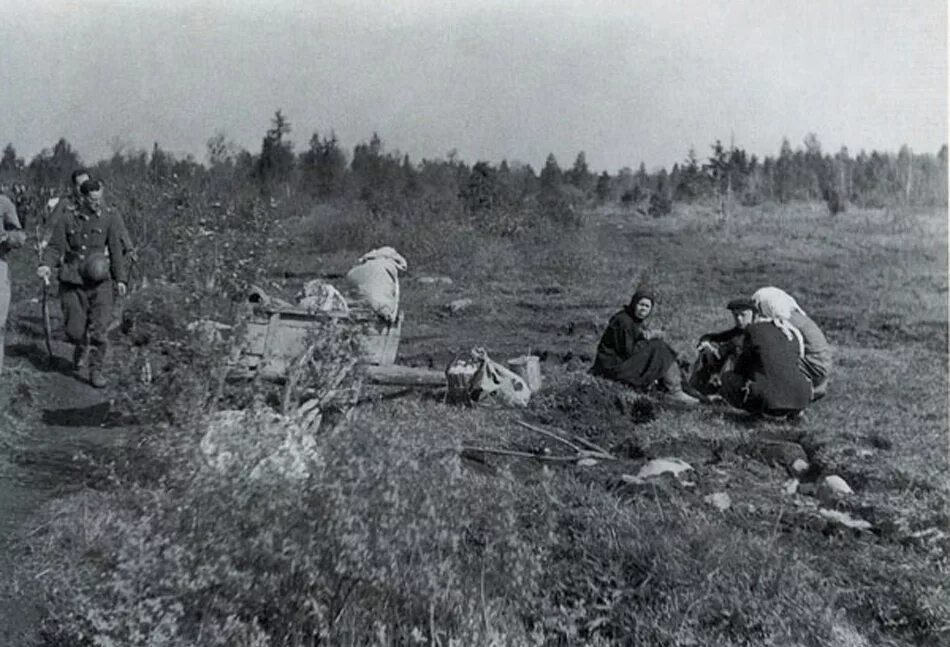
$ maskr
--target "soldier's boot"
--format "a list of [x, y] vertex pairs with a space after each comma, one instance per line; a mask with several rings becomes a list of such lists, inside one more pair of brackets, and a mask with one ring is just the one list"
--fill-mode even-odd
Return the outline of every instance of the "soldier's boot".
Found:
[[74, 348], [73, 357], [73, 369], [77, 374], [88, 365], [90, 356], [90, 346], [84, 342], [85, 343], [76, 344]]
[[104, 371], [105, 357], [107, 348], [105, 344], [100, 344], [95, 346], [89, 358], [90, 376], [90, 384], [96, 388], [103, 388], [109, 384]]

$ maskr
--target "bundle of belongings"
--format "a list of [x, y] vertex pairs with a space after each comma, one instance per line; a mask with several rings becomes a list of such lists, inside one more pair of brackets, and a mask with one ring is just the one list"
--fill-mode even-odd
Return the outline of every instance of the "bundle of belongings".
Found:
[[446, 375], [449, 386], [448, 399], [465, 403], [492, 406], [512, 406], [521, 407], [527, 405], [531, 395], [531, 391], [527, 383], [521, 376], [490, 358], [483, 348], [474, 348], [471, 353], [471, 359], [459, 358], [452, 362], [446, 370]]
[[[348, 286], [347, 294], [352, 301], [362, 301], [377, 315], [389, 324], [395, 323], [399, 313], [399, 286], [398, 273], [407, 271], [407, 261], [393, 247], [385, 246], [364, 254], [346, 275]], [[307, 282], [296, 296], [297, 305], [313, 312], [327, 312], [349, 315], [351, 306], [346, 296], [333, 285], [321, 279], [314, 279]], [[252, 286], [248, 294], [248, 302], [256, 306], [271, 307], [293, 306], [289, 301], [270, 295], [258, 286]]]
[[304, 285], [302, 292], [298, 294], [298, 305], [303, 307], [312, 312], [332, 312], [349, 315], [349, 306], [344, 296], [332, 285], [320, 279], [313, 279]]
[[397, 321], [399, 310], [399, 286], [398, 273], [407, 271], [407, 261], [389, 245], [373, 250], [362, 256], [354, 267], [347, 273], [346, 278], [358, 298], [366, 301], [372, 310], [380, 317], [391, 324]]

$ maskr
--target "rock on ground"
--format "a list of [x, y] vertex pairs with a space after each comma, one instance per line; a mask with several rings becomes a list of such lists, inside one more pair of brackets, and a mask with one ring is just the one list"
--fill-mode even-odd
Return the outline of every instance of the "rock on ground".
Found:
[[832, 510], [821, 508], [818, 513], [824, 518], [835, 524], [859, 530], [871, 530], [872, 524], [862, 519], [852, 516], [846, 512]]
[[852, 495], [853, 491], [844, 479], [836, 475], [831, 475], [824, 477], [818, 486], [818, 497], [823, 500], [834, 501]]
[[715, 507], [721, 511], [725, 511], [731, 507], [731, 499], [727, 492], [717, 492], [704, 497], [705, 502]]
[[455, 300], [448, 304], [448, 309], [451, 314], [456, 314], [461, 312], [471, 307], [474, 303], [473, 299], [465, 298]]
[[417, 280], [420, 284], [429, 285], [436, 284], [451, 285], [455, 282], [449, 277], [445, 276], [420, 276]]
[[623, 480], [630, 483], [638, 483], [650, 478], [669, 473], [677, 476], [684, 471], [693, 470], [692, 466], [680, 459], [671, 457], [654, 459], [645, 464], [641, 468], [636, 476], [628, 475], [622, 476]]
[[808, 471], [810, 467], [809, 463], [805, 459], [798, 458], [793, 461], [790, 467], [790, 471], [797, 476], [800, 476]]
[[807, 456], [804, 449], [798, 443], [781, 440], [770, 440], [762, 439], [754, 442], [749, 449], [751, 454], [769, 465], [788, 467], [792, 466], [796, 461], [803, 461], [807, 463]]

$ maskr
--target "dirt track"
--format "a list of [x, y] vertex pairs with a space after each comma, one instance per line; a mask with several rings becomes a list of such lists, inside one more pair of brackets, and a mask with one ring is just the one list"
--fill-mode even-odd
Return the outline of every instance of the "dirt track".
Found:
[[[18, 390], [19, 404], [39, 410], [39, 418], [24, 437], [18, 438], [14, 447], [0, 456], [0, 546], [13, 539], [18, 528], [52, 498], [81, 486], [87, 473], [74, 458], [81, 453], [95, 453], [122, 441], [125, 437], [124, 428], [109, 426], [109, 403], [100, 392], [70, 374], [67, 361], [72, 348], [63, 343], [54, 343], [56, 358], [52, 365], [48, 362], [42, 340], [36, 336], [31, 326], [31, 304], [18, 304], [18, 314], [11, 326], [17, 334], [8, 335], [7, 366], [23, 368], [35, 382], [31, 388]], [[0, 595], [0, 643], [5, 645], [24, 644], [22, 634], [35, 624], [39, 614], [30, 601], [19, 596]], [[2, 551], [0, 559], [0, 580], [6, 581], [14, 565], [6, 557], [11, 551]]]

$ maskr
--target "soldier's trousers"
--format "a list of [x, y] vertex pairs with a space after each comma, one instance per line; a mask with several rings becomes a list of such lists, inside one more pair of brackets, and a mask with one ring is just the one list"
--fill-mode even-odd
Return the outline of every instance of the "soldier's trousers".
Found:
[[66, 338], [74, 344], [82, 344], [87, 342], [100, 349], [99, 356], [104, 353], [107, 340], [107, 331], [111, 320], [113, 304], [113, 281], [108, 280], [95, 284], [78, 285], [60, 283]]

